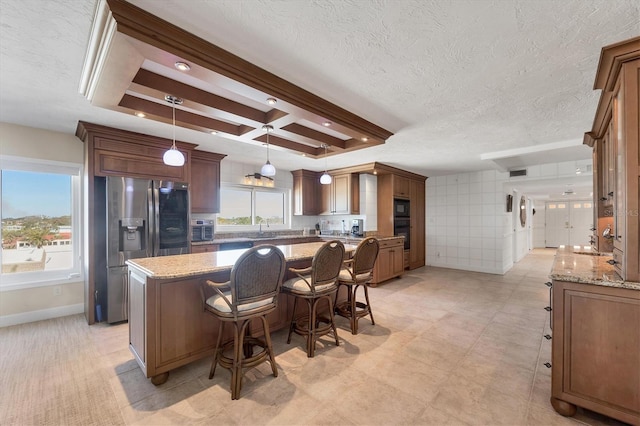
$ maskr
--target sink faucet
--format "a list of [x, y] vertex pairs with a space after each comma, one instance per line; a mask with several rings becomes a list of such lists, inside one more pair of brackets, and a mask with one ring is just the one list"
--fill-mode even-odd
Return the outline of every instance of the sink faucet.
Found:
[[[262, 222], [263, 222], [262, 220], [259, 224], [259, 235], [263, 235], [262, 226]], [[269, 225], [268, 219], [263, 220], [266, 221], [266, 226], [268, 229]]]

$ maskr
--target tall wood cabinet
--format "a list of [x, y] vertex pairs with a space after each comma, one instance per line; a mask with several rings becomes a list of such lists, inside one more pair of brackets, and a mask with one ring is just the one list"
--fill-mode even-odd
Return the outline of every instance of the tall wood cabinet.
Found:
[[597, 182], [594, 182], [594, 200], [598, 217], [595, 238], [599, 249], [604, 225], [612, 223], [613, 259], [616, 272], [625, 280], [640, 281], [640, 213], [640, 153], [639, 149], [640, 129], [639, 117], [640, 97], [640, 37], [603, 47], [593, 88], [602, 90], [592, 130], [585, 134], [584, 143], [594, 147]]
[[425, 265], [426, 251], [425, 216], [425, 183], [426, 177], [388, 166], [377, 164], [376, 168], [377, 176], [377, 224], [378, 232], [382, 235], [395, 235], [394, 228], [394, 199], [409, 200], [410, 212], [409, 249], [405, 251], [408, 256], [408, 269], [414, 269]]

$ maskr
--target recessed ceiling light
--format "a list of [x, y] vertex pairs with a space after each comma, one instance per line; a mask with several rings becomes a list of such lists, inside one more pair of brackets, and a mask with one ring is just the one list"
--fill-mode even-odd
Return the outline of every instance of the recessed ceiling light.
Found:
[[368, 138], [367, 137], [363, 137], [360, 139], [364, 142], [367, 142], [368, 140]]
[[209, 134], [216, 135], [218, 132], [214, 130], [213, 130], [209, 132], [211, 133]]
[[137, 117], [144, 118], [146, 115], [142, 112], [136, 112], [135, 114]]
[[332, 126], [331, 125], [332, 123], [330, 121], [326, 121], [321, 124], [326, 127]]
[[306, 157], [306, 153], [304, 153], [300, 154], [304, 157]]
[[267, 103], [271, 105], [275, 105], [277, 102], [278, 101], [274, 98], [268, 98], [267, 101]]
[[186, 63], [181, 61], [177, 61], [179, 62], [175, 62], [174, 66], [179, 70], [182, 71], [189, 71], [191, 66]]

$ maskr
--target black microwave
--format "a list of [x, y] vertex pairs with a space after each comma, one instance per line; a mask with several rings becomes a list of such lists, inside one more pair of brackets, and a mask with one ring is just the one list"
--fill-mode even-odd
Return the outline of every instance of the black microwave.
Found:
[[409, 217], [410, 215], [410, 201], [408, 200], [398, 199], [394, 199], [394, 217]]

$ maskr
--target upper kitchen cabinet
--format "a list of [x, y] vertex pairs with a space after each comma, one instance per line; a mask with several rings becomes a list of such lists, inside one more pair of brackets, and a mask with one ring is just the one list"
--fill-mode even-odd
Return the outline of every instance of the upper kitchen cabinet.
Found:
[[190, 190], [191, 196], [191, 213], [220, 213], [220, 162], [226, 155], [194, 150], [192, 153]]
[[613, 239], [613, 258], [616, 271], [623, 279], [631, 281], [640, 281], [640, 252], [639, 247], [640, 235], [639, 206], [640, 190], [640, 154], [639, 150], [640, 128], [639, 118], [640, 102], [640, 37], [603, 47], [593, 89], [602, 90], [592, 130], [585, 134], [584, 143], [594, 147], [598, 159], [594, 165], [597, 169], [598, 182], [594, 185], [599, 220], [598, 233], [603, 222], [612, 222], [611, 235]]
[[410, 179], [402, 176], [393, 175], [392, 179], [393, 191], [394, 197], [401, 198], [410, 198]]
[[291, 172], [293, 176], [293, 215], [319, 215], [322, 209], [321, 200], [318, 196], [320, 192], [320, 185], [319, 181], [320, 175], [318, 172], [300, 169]]
[[87, 173], [91, 176], [120, 176], [188, 182], [190, 177], [191, 153], [196, 145], [176, 141], [176, 146], [185, 155], [185, 164], [179, 167], [164, 165], [163, 160], [163, 153], [173, 145], [171, 140], [151, 136], [79, 121], [75, 135], [85, 143], [85, 156], [87, 163]]
[[321, 215], [338, 214], [360, 214], [360, 201], [359, 174], [355, 173], [346, 173], [344, 174], [331, 174], [332, 180], [331, 184], [327, 185], [321, 185], [322, 199], [322, 204]]

